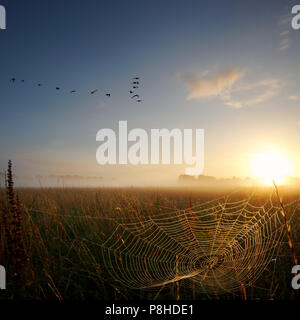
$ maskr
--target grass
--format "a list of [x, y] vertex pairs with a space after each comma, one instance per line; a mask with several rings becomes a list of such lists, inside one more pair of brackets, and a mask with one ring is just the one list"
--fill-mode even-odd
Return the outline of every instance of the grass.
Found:
[[[118, 288], [109, 281], [102, 263], [102, 257], [97, 245], [102, 242], [113, 229], [111, 222], [100, 218], [129, 219], [141, 219], [157, 212], [170, 212], [174, 208], [186, 209], [197, 203], [217, 198], [225, 192], [221, 190], [207, 191], [201, 189], [157, 188], [107, 188], [89, 189], [63, 188], [13, 189], [13, 184], [7, 190], [0, 188], [1, 235], [0, 265], [4, 265], [10, 275], [7, 284], [8, 289], [5, 293], [0, 291], [0, 298], [5, 299], [17, 298], [45, 300], [96, 299], [113, 300], [126, 299], [179, 299], [224, 299], [288, 299], [292, 298], [290, 249], [287, 237], [280, 247], [275, 258], [269, 265], [259, 280], [251, 287], [241, 288], [241, 292], [214, 297], [201, 293], [195, 285], [192, 289], [185, 288], [180, 282], [163, 289], [159, 293], [135, 290], [130, 290], [125, 287]], [[292, 222], [295, 255], [300, 255], [300, 215], [294, 215]], [[257, 190], [252, 201], [260, 206], [270, 196], [270, 189], [263, 188]], [[282, 189], [283, 201], [288, 202], [299, 199], [299, 190]], [[253, 189], [243, 189], [231, 196], [234, 202], [243, 199], [253, 193]]]

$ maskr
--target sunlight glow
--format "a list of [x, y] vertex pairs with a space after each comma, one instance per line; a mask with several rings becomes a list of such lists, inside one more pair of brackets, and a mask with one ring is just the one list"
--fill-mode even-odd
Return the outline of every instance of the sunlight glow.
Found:
[[254, 177], [262, 179], [262, 182], [267, 185], [272, 185], [274, 180], [276, 184], [283, 184], [286, 177], [292, 175], [293, 170], [292, 169], [292, 165], [290, 161], [280, 152], [276, 150], [270, 150], [265, 152], [253, 155], [252, 162], [252, 172]]

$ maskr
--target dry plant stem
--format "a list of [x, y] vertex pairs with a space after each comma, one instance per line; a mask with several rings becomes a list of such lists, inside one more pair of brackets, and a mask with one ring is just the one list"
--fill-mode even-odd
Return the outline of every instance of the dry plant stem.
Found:
[[18, 196], [15, 191], [14, 186], [13, 176], [12, 169], [12, 162], [8, 161], [8, 166], [6, 184], [6, 190], [8, 206], [7, 213], [6, 222], [5, 220], [7, 230], [6, 235], [6, 242], [8, 253], [8, 259], [9, 263], [13, 269], [12, 278], [15, 282], [13, 296], [15, 298], [21, 298], [24, 287], [24, 280], [25, 264], [26, 258], [22, 228], [23, 223], [21, 205]]
[[287, 217], [285, 208], [283, 203], [280, 197], [278, 188], [274, 180], [273, 181], [273, 182], [278, 200], [281, 208], [281, 213], [284, 219], [285, 226], [287, 231], [289, 247], [290, 247], [292, 256], [292, 261], [294, 265], [298, 265], [298, 261], [296, 255], [291, 232], [291, 228], [287, 220]]
[[[196, 285], [194, 281], [193, 280], [192, 287], [192, 294], [193, 300], [196, 300]], [[196, 217], [196, 215], [197, 214], [193, 213], [192, 208], [193, 204], [192, 206], [192, 200], [190, 196], [189, 201], [189, 206], [188, 210]]]
[[[176, 290], [177, 288], [176, 293], [176, 300], [180, 300], [180, 290], [179, 281], [176, 281]], [[176, 254], [176, 277], [178, 274], [178, 257]]]

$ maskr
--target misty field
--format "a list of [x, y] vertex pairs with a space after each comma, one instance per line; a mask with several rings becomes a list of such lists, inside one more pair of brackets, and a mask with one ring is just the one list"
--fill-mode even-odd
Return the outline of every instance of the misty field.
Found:
[[[265, 267], [261, 270], [243, 270], [243, 274], [246, 279], [248, 271], [253, 276], [260, 272], [258, 279], [233, 290], [213, 294], [209, 291], [205, 292], [199, 283], [187, 283], [186, 279], [178, 279], [159, 287], [148, 289], [137, 289], [114, 280], [108, 270], [101, 245], [108, 240], [118, 224], [138, 225], [142, 228], [149, 217], [162, 216], [167, 215], [173, 222], [172, 212], [181, 211], [196, 215], [200, 213], [193, 209], [199, 205], [221, 198], [225, 195], [233, 203], [239, 203], [245, 199], [251, 199], [251, 203], [260, 207], [272, 197], [272, 188], [245, 188], [238, 191], [220, 190], [209, 190], [186, 188], [113, 188], [84, 189], [68, 188], [40, 188], [38, 189], [18, 189], [13, 191], [17, 196], [14, 204], [4, 188], [0, 190], [1, 235], [0, 250], [0, 264], [6, 267], [8, 279], [6, 291], [0, 291], [0, 298], [5, 299], [16, 297], [23, 299], [56, 300], [81, 299], [87, 300], [96, 299], [160, 300], [165, 299], [290, 299], [295, 295], [291, 286], [292, 273], [291, 275], [292, 261], [287, 235], [284, 231], [282, 236], [274, 248], [272, 259], [264, 255]], [[297, 256], [300, 256], [300, 221], [298, 208], [299, 190], [289, 190], [281, 187], [280, 190], [284, 203], [292, 203], [287, 209], [292, 229], [292, 233]], [[128, 284], [132, 284], [135, 276], [129, 264], [126, 271], [128, 275]], [[187, 231], [183, 225], [178, 225], [178, 239]], [[156, 262], [155, 256], [152, 252], [149, 264]], [[222, 287], [223, 277], [225, 282], [226, 274], [217, 279]], [[271, 236], [273, 230], [267, 230], [263, 237]], [[14, 217], [6, 217], [15, 209], [17, 213]], [[114, 256], [117, 249], [114, 243], [112, 257], [118, 259]], [[114, 269], [117, 259], [110, 262]], [[276, 198], [273, 199], [275, 210], [279, 210], [276, 206]], [[120, 246], [125, 242], [120, 235]], [[218, 268], [222, 261], [213, 267]], [[9, 223], [15, 228], [10, 230]], [[259, 243], [257, 243], [257, 252], [259, 252]], [[130, 245], [126, 250], [130, 253]], [[12, 209], [11, 205], [17, 207]]]

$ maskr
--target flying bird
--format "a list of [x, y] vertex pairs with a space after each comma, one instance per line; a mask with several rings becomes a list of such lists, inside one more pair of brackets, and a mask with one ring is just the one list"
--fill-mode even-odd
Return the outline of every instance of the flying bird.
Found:
[[56, 87], [56, 90], [60, 90], [60, 88], [58, 87]]
[[137, 89], [139, 87], [137, 86], [133, 86], [133, 89]]
[[41, 85], [39, 82], [38, 86], [40, 87]]
[[108, 97], [110, 97], [112, 95], [109, 93], [105, 95]]
[[131, 97], [132, 99], [136, 97], [139, 98], [139, 95], [137, 94]]
[[9, 81], [11, 82], [15, 82], [16, 80], [17, 79], [13, 78]]
[[92, 95], [96, 93], [98, 90], [98, 89], [94, 90], [89, 93], [92, 94]]
[[24, 81], [26, 80], [21, 80], [22, 83], [26, 82]]
[[142, 100], [138, 99], [140, 100], [137, 100], [138, 103], [142, 102]]
[[77, 90], [74, 90], [70, 91], [70, 93], [75, 93], [76, 91]]
[[133, 94], [135, 92], [130, 90], [129, 92], [131, 93], [129, 94]]
[[139, 78], [141, 77], [135, 77], [132, 79], [137, 80], [141, 79]]
[[137, 81], [133, 82], [133, 84], [138, 85], [139, 83], [140, 82]]

